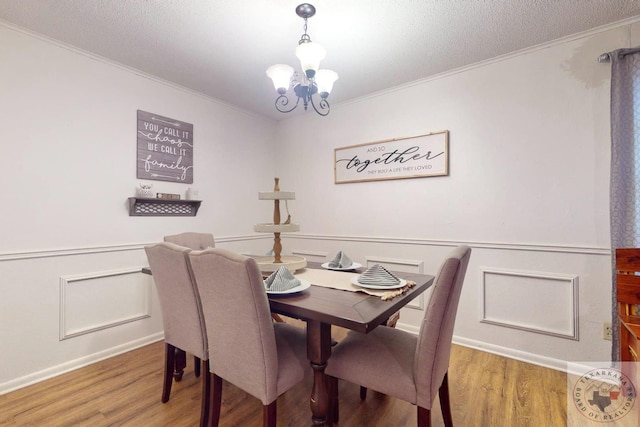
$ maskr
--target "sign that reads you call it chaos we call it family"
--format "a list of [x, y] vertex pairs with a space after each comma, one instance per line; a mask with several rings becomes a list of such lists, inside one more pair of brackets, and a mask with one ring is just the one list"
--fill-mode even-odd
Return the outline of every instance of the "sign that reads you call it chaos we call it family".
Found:
[[173, 119], [138, 110], [137, 115], [137, 178], [141, 179], [167, 181], [193, 184], [193, 125]]

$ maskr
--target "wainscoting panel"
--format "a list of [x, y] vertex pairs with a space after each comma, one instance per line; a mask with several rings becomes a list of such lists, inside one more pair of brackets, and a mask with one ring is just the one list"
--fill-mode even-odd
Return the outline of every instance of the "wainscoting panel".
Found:
[[150, 317], [150, 297], [151, 287], [148, 280], [142, 277], [139, 267], [103, 272], [98, 272], [81, 275], [65, 276], [60, 277], [60, 340], [66, 339], [145, 318]]
[[322, 263], [327, 262], [327, 258], [328, 254], [327, 252], [314, 251], [304, 250], [293, 250], [292, 255], [304, 257], [308, 261], [313, 262], [317, 262]]
[[578, 276], [490, 269], [482, 268], [482, 275], [482, 317], [481, 322], [574, 340], [578, 340]]
[[[420, 260], [401, 259], [372, 256], [366, 256], [364, 268], [368, 268], [376, 264], [379, 264], [391, 271], [415, 273], [418, 274], [423, 274], [424, 270], [424, 263]], [[423, 293], [417, 297], [406, 305], [405, 307], [420, 310], [424, 309], [425, 294]], [[431, 291], [427, 290], [427, 294]]]

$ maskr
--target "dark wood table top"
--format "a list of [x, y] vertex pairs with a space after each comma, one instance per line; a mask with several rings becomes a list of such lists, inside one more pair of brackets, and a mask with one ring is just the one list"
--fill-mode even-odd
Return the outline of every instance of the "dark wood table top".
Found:
[[[317, 286], [312, 286], [308, 289], [299, 293], [288, 295], [269, 295], [269, 301], [272, 312], [306, 321], [313, 320], [342, 327], [366, 334], [385, 321], [392, 315], [426, 290], [433, 284], [434, 276], [413, 273], [397, 272], [397, 276], [403, 279], [415, 281], [416, 285], [403, 294], [387, 301], [383, 301], [378, 297], [359, 292], [353, 292]], [[321, 268], [319, 263], [309, 262], [307, 268]], [[146, 266], [141, 272], [151, 275], [151, 270]], [[363, 268], [355, 271], [360, 273]]]
[[[312, 285], [309, 289], [292, 295], [269, 295], [269, 301], [272, 312], [304, 320], [313, 320], [342, 327], [366, 334], [384, 322], [392, 315], [427, 289], [433, 284], [434, 276], [428, 275], [401, 272], [396, 274], [402, 279], [415, 281], [416, 285], [403, 294], [386, 301], [377, 296], [373, 296], [360, 292], [353, 292]], [[319, 263], [309, 262], [307, 268], [321, 268]]]

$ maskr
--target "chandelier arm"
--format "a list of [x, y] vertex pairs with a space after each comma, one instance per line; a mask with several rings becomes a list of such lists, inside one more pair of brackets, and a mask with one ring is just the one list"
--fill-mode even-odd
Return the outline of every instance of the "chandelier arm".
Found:
[[291, 108], [287, 110], [288, 109], [282, 109], [280, 106], [285, 107], [289, 104], [289, 100], [287, 96], [285, 94], [281, 94], [275, 101], [275, 107], [279, 112], [284, 113], [288, 113], [296, 109], [298, 105], [300, 99], [298, 96], [295, 105]]
[[326, 116], [329, 114], [330, 110], [330, 106], [328, 102], [325, 98], [321, 98], [317, 108], [316, 105], [312, 96], [310, 96], [311, 105], [316, 112], [317, 113], [322, 116]]

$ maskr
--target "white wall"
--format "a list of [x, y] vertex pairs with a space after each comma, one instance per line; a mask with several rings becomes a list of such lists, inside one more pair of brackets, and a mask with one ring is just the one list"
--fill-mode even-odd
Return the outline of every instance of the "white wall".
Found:
[[[451, 246], [464, 242], [474, 247], [455, 330], [457, 342], [560, 368], [564, 361], [609, 360], [611, 342], [602, 340], [602, 323], [610, 320], [611, 267], [608, 214], [609, 138], [609, 65], [595, 62], [601, 53], [629, 45], [629, 25], [573, 37], [337, 106], [324, 119], [310, 113], [283, 121], [278, 128], [278, 171], [283, 182], [296, 182], [288, 187], [297, 193], [295, 212], [302, 232], [287, 239], [284, 247], [320, 260], [342, 249], [361, 263], [377, 256], [407, 268], [433, 273]], [[429, 133], [450, 130], [450, 176], [335, 185], [333, 174], [334, 148]], [[406, 308], [400, 319], [401, 327], [416, 331], [422, 311]], [[486, 317], [495, 323], [480, 322]]]
[[[267, 248], [270, 243], [253, 233], [252, 225], [270, 217], [269, 207], [258, 201], [257, 192], [272, 189], [274, 173], [272, 139], [276, 123], [97, 58], [21, 31], [14, 27], [0, 25], [0, 102], [2, 163], [0, 177], [3, 201], [0, 228], [0, 361], [0, 393], [162, 337], [162, 325], [151, 279], [135, 271], [147, 264], [142, 245], [161, 240], [164, 235], [187, 231], [214, 232], [219, 245], [240, 251]], [[203, 203], [196, 217], [129, 217], [127, 201], [141, 181], [136, 179], [136, 111], [140, 109], [194, 124], [194, 185], [153, 182], [156, 191], [184, 194], [187, 187], [197, 187]], [[81, 334], [61, 341], [60, 336]]]

